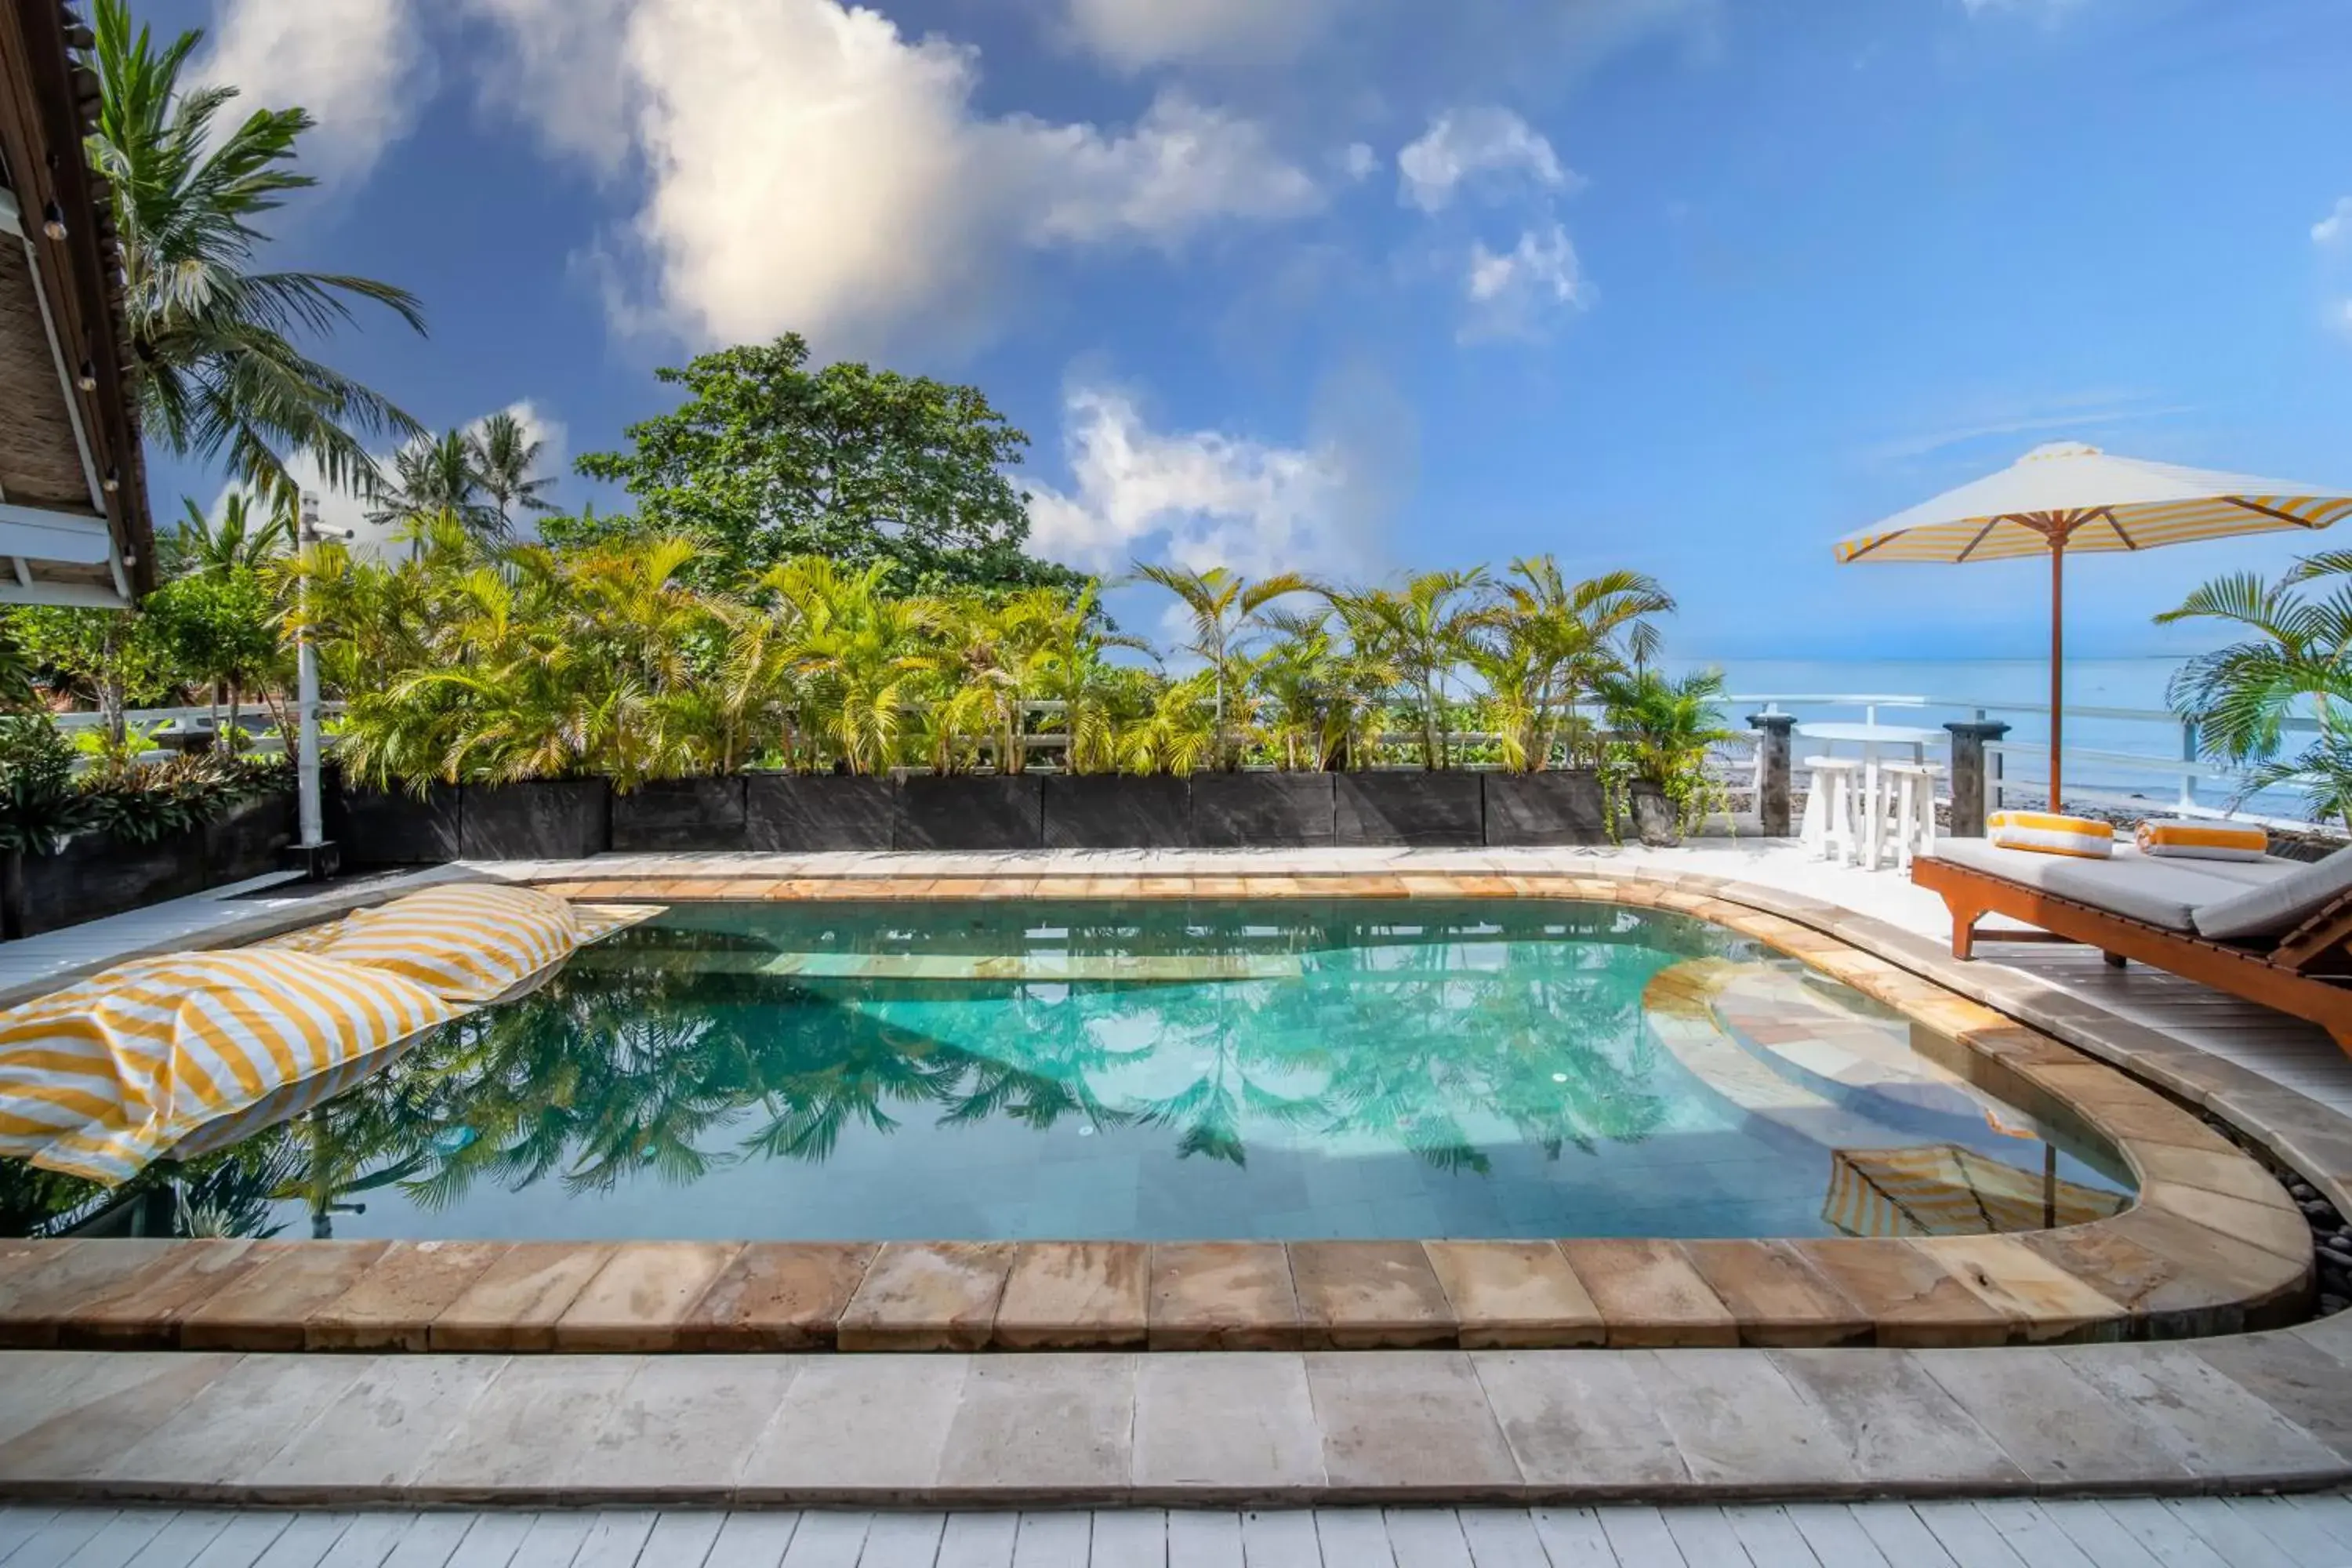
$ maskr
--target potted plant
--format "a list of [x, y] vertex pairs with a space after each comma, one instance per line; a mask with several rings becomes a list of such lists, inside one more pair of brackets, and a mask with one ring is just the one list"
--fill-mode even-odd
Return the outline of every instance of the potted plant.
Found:
[[1723, 695], [1724, 679], [1719, 670], [1702, 671], [1676, 679], [1645, 670], [1606, 679], [1600, 688], [1611, 737], [1604, 746], [1601, 772], [1614, 832], [1629, 818], [1643, 844], [1670, 847], [1701, 825], [1709, 810], [1726, 803], [1727, 792], [1714, 780], [1706, 765], [1711, 748], [1733, 738], [1716, 705]]
[[0, 938], [14, 940], [25, 934], [25, 864], [27, 858], [55, 855], [87, 819], [89, 807], [74, 780], [74, 751], [46, 714], [0, 716]]

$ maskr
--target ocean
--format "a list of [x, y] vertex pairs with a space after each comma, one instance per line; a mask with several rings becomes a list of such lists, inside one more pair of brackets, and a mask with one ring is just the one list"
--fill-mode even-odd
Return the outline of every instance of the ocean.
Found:
[[[2039, 659], [1850, 661], [1683, 658], [1663, 661], [1675, 675], [1709, 666], [1724, 669], [1731, 694], [1743, 698], [1778, 698], [1778, 706], [1804, 719], [1860, 721], [1865, 715], [1860, 703], [1798, 700], [1832, 697], [1925, 700], [1924, 706], [1882, 701], [1876, 714], [1881, 722], [1934, 727], [1982, 715], [2012, 725], [2004, 743], [2023, 748], [2001, 758], [2005, 778], [2022, 784], [2046, 784], [2047, 715], [2002, 705], [2047, 709], [2048, 664]], [[2068, 795], [2079, 788], [2161, 805], [2179, 800], [2179, 774], [2131, 764], [2129, 757], [2166, 763], [2184, 757], [2185, 730], [2166, 701], [2167, 688], [2182, 660], [2169, 657], [2068, 659], [2065, 689]], [[2288, 818], [2305, 816], [2295, 794], [2273, 790], [2245, 803], [2248, 810]], [[2235, 780], [2196, 780], [2194, 799], [2203, 806], [2224, 807], [2239, 794]], [[1737, 729], [1761, 702], [1730, 704], [1729, 719]], [[2090, 710], [2142, 710], [2147, 718], [2123, 718]]]

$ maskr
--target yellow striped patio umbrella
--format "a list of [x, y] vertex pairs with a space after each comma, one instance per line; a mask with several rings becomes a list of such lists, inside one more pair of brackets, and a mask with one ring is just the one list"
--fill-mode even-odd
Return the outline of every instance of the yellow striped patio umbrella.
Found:
[[1822, 1211], [1822, 1219], [1844, 1235], [1855, 1237], [1943, 1236], [2002, 1233], [2084, 1224], [2118, 1213], [2127, 1201], [2126, 1196], [2058, 1179], [2051, 1168], [2036, 1174], [1955, 1144], [1944, 1143], [1899, 1149], [1832, 1151], [1832, 1176]]
[[1839, 563], [1959, 563], [2049, 555], [2052, 574], [2050, 809], [2059, 810], [2061, 777], [2063, 565], [2069, 552], [2137, 551], [2189, 542], [2287, 530], [2318, 531], [2352, 513], [2352, 494], [2284, 481], [2116, 457], [2078, 443], [2058, 443], [2037, 447], [2006, 469], [1951, 490], [1838, 542], [1834, 549]]

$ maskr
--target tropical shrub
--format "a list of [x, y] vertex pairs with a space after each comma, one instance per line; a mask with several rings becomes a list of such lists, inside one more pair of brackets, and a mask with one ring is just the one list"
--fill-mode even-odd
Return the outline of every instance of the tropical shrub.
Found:
[[1645, 786], [1660, 794], [1671, 806], [1675, 832], [1687, 834], [1702, 824], [1708, 811], [1727, 806], [1727, 794], [1707, 765], [1711, 749], [1733, 738], [1716, 705], [1724, 694], [1724, 676], [1717, 670], [1698, 671], [1676, 679], [1643, 669], [1602, 679], [1600, 689], [1611, 737], [1604, 746], [1601, 773], [1612, 802], [1611, 819], [1615, 822], [1632, 786]]

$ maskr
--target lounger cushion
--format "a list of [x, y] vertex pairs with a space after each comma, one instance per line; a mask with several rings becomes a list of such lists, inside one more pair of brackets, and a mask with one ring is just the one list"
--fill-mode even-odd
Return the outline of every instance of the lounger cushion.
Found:
[[2289, 870], [2222, 903], [2200, 908], [2194, 925], [2199, 933], [2212, 939], [2242, 941], [2284, 935], [2352, 889], [2352, 847], [2344, 848], [2314, 864], [2275, 862]]
[[[1982, 839], [1951, 838], [1937, 842], [1935, 856], [1958, 865], [2166, 929], [2187, 932], [2197, 929], [2197, 910], [2266, 891], [2252, 877], [2222, 875], [2216, 868], [2226, 864], [2229, 871], [2263, 873], [2266, 868], [2258, 863], [2180, 862], [2140, 856], [2127, 846], [2105, 860], [2084, 859], [1998, 847]], [[2292, 874], [2297, 868], [2280, 860], [2265, 878], [2265, 882]]]

